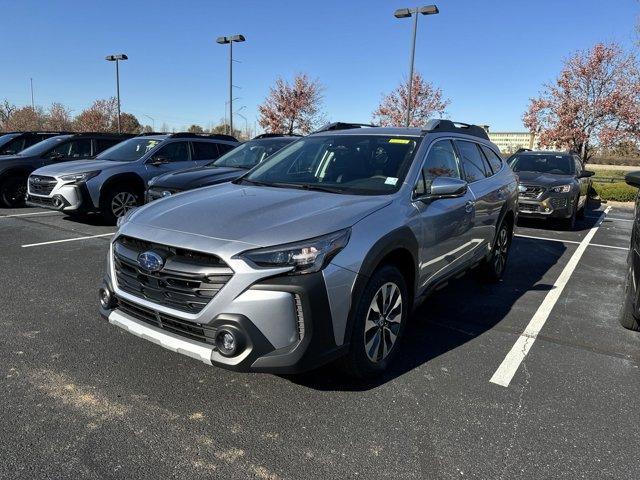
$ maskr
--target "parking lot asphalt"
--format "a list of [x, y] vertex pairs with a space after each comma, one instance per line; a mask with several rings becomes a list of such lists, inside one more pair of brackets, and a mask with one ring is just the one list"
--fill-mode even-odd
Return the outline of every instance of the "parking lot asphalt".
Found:
[[[209, 367], [128, 334], [100, 320], [97, 311], [97, 286], [103, 274], [109, 238], [114, 229], [94, 221], [79, 223], [57, 213], [34, 209], [0, 210], [0, 362], [3, 378], [0, 394], [0, 479], [254, 478], [263, 479], [316, 478], [517, 479], [639, 479], [640, 409], [640, 335], [621, 328], [616, 320], [622, 299], [632, 211], [615, 206], [603, 217], [604, 205], [588, 212], [575, 231], [554, 231], [544, 223], [524, 222], [517, 228], [504, 280], [496, 285], [482, 285], [470, 274], [433, 293], [414, 314], [404, 342], [405, 353], [388, 375], [372, 384], [358, 384], [340, 377], [329, 367], [297, 377], [236, 373]], [[527, 343], [526, 353], [518, 349], [519, 341]]]

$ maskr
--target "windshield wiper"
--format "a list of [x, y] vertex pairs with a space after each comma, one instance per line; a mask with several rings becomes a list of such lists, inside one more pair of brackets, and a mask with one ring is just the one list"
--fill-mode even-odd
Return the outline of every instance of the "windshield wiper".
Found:
[[345, 189], [334, 187], [323, 186], [315, 184], [301, 184], [283, 183], [279, 183], [275, 185], [289, 188], [293, 188], [306, 190], [327, 192], [330, 193], [344, 193]]
[[[279, 185], [259, 181], [255, 180], [252, 180], [244, 178], [241, 178], [237, 180], [237, 183], [240, 183], [244, 182], [249, 183], [255, 185], [261, 186], [278, 187]], [[235, 183], [236, 183], [236, 182], [232, 182]]]

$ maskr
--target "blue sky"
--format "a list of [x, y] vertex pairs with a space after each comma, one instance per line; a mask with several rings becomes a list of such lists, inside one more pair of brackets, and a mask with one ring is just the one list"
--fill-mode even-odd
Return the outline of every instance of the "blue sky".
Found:
[[[368, 121], [382, 96], [407, 76], [411, 21], [394, 19], [394, 9], [415, 5], [404, 0], [286, 1], [282, 0], [124, 1], [0, 0], [2, 64], [0, 78], [0, 97], [19, 105], [30, 103], [29, 78], [34, 77], [36, 103], [45, 106], [56, 100], [79, 112], [95, 99], [115, 95], [114, 66], [103, 59], [106, 54], [124, 52], [131, 58], [121, 68], [122, 109], [135, 114], [144, 123], [152, 123], [144, 114], [154, 117], [157, 129], [164, 122], [178, 130], [193, 123], [216, 124], [224, 115], [224, 104], [227, 99], [227, 48], [214, 43], [218, 35], [243, 33], [248, 41], [234, 49], [235, 67], [236, 105], [253, 125], [258, 107], [277, 75], [290, 78], [298, 71], [319, 79], [325, 87], [323, 112], [328, 120]], [[563, 59], [575, 50], [588, 48], [597, 41], [617, 41], [627, 48], [634, 46], [633, 26], [640, 9], [638, 0], [494, 0], [439, 0], [440, 15], [419, 18], [416, 69], [442, 89], [450, 100], [450, 119], [491, 125], [492, 130], [522, 130], [521, 117], [529, 98], [558, 73]], [[236, 116], [239, 126], [245, 122]]]

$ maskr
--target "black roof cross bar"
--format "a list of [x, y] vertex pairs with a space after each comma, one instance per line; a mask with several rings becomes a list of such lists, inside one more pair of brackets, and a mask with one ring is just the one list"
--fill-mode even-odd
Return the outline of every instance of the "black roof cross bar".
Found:
[[358, 123], [336, 122], [332, 122], [334, 123], [329, 123], [321, 127], [313, 132], [311, 133], [317, 133], [326, 131], [343, 130], [359, 128], [373, 127], [377, 127], [377, 125], [369, 124]]
[[436, 133], [439, 132], [460, 133], [475, 136], [489, 141], [489, 136], [484, 128], [480, 126], [442, 119], [432, 119], [427, 122], [426, 128], [423, 131]]

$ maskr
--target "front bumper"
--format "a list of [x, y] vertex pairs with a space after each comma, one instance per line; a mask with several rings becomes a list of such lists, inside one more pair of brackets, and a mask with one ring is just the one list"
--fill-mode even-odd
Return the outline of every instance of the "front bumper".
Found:
[[520, 197], [518, 203], [518, 211], [519, 217], [536, 218], [568, 218], [572, 216], [574, 206], [569, 196], [559, 195], [555, 196], [549, 196], [543, 199], [538, 200], [529, 198]]
[[94, 206], [86, 184], [66, 184], [59, 181], [48, 194], [37, 193], [33, 192], [30, 186], [28, 186], [27, 199], [27, 205], [65, 212], [76, 213], [94, 211], [98, 210]]
[[[204, 323], [192, 322], [174, 317], [115, 295], [116, 301], [121, 302], [110, 309], [100, 307], [101, 316], [112, 324], [163, 347], [199, 360], [204, 363], [242, 372], [261, 372], [289, 374], [310, 370], [333, 360], [346, 352], [348, 345], [337, 345], [333, 329], [332, 315], [323, 272], [305, 275], [273, 277], [256, 282], [219, 313]], [[233, 329], [238, 335], [242, 348], [236, 355], [229, 357], [222, 355], [215, 342], [216, 332], [224, 329]], [[108, 276], [102, 285], [114, 292]]]

